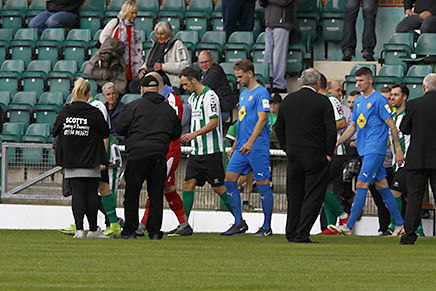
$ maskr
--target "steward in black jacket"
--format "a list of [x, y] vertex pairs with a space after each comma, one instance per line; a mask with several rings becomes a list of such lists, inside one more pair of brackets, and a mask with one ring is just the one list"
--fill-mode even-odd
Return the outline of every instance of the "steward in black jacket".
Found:
[[140, 98], [126, 105], [117, 125], [117, 133], [125, 137], [126, 151], [128, 155], [127, 160], [135, 160], [144, 158], [148, 156], [159, 154], [165, 157], [168, 151], [170, 141], [179, 138], [181, 134], [181, 125], [180, 120], [177, 116], [175, 111], [170, 105], [166, 103], [163, 96], [154, 92], [147, 92]]
[[56, 148], [56, 164], [65, 168], [93, 168], [97, 167], [101, 164], [106, 164], [107, 160], [103, 140], [109, 136], [110, 132], [108, 125], [99, 109], [84, 102], [79, 101], [65, 105], [58, 115], [52, 133], [54, 137], [58, 137]]

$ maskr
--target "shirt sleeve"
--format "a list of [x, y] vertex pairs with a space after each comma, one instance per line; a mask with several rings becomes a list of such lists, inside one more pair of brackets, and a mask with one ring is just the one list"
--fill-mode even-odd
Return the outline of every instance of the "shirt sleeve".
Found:
[[237, 131], [237, 122], [236, 122], [231, 126], [230, 126], [226, 135], [226, 139], [227, 138], [234, 141], [236, 139]]
[[379, 115], [382, 120], [386, 120], [390, 117], [392, 117], [392, 112], [390, 108], [387, 100], [384, 97], [379, 99], [377, 103], [377, 107]]
[[205, 114], [211, 119], [212, 118], [218, 118], [220, 114], [219, 111], [220, 105], [218, 96], [211, 90], [210, 90], [206, 93], [208, 98], [205, 98], [204, 109]]
[[270, 110], [269, 101], [270, 103], [270, 96], [267, 90], [266, 89], [259, 92], [259, 97], [255, 99], [257, 99], [257, 112], [269, 112]]
[[344, 119], [344, 117], [342, 107], [338, 100], [336, 98], [332, 97], [333, 98], [329, 98], [330, 101], [333, 107], [334, 114], [335, 118], [336, 123], [337, 122]]
[[354, 108], [351, 115], [351, 121], [356, 122], [357, 122], [358, 114], [357, 115], [358, 107], [356, 103], [357, 99], [356, 97], [356, 99], [353, 103], [353, 108]]

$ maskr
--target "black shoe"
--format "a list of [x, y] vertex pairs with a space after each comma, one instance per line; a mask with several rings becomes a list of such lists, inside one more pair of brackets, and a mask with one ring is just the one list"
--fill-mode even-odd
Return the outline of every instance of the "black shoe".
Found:
[[130, 233], [132, 234], [125, 235], [119, 234], [121, 235], [114, 235], [113, 238], [116, 239], [136, 239], [137, 237], [135, 233]]
[[296, 243], [304, 243], [313, 244], [317, 244], [320, 242], [316, 241], [313, 241], [309, 239], [305, 239], [307, 240], [294, 240], [291, 242]]
[[403, 241], [399, 240], [401, 241], [397, 244], [400, 245], [414, 245], [414, 242], [408, 241]]
[[350, 54], [344, 54], [342, 58], [342, 61], [351, 61], [352, 59], [352, 55]]
[[174, 229], [167, 232], [165, 232], [163, 233], [167, 235], [174, 234], [177, 230], [177, 228]]
[[159, 240], [163, 238], [163, 232], [160, 232], [156, 234], [149, 234], [149, 239], [152, 240]]
[[180, 224], [173, 233], [167, 235], [170, 236], [189, 236], [193, 234], [193, 230], [189, 224], [187, 223], [189, 222], [185, 222], [185, 223]]
[[391, 236], [392, 234], [391, 230], [389, 229], [387, 229], [387, 230], [381, 233], [380, 236]]
[[368, 54], [363, 54], [362, 57], [367, 61], [375, 61], [374, 57], [372, 56], [374, 55]]
[[246, 220], [242, 220], [240, 224], [240, 225], [233, 224], [227, 231], [221, 233], [221, 235], [226, 236], [230, 236], [235, 234], [244, 233], [248, 230], [248, 226], [245, 221]]

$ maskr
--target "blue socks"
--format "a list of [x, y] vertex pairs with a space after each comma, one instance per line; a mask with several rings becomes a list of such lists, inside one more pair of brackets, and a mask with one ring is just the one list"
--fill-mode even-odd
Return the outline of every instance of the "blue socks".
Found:
[[376, 189], [380, 194], [387, 208], [394, 218], [395, 222], [396, 225], [399, 226], [404, 224], [404, 221], [398, 208], [398, 206], [395, 198], [392, 193], [388, 187], [380, 189]]
[[240, 192], [237, 185], [237, 181], [225, 181], [224, 183], [227, 190], [227, 195], [229, 199], [231, 207], [233, 211], [233, 214], [235, 218], [235, 225], [240, 225], [242, 220], [241, 200], [240, 193]]
[[267, 185], [257, 185], [257, 189], [259, 190], [264, 216], [264, 223], [262, 227], [267, 230], [271, 230], [271, 221], [273, 209], [273, 194], [271, 188], [269, 184], [265, 184]]
[[369, 190], [366, 188], [356, 188], [356, 194], [354, 198], [353, 204], [352, 204], [350, 217], [347, 223], [347, 225], [351, 230], [359, 217], [362, 211], [365, 204], [367, 192]]

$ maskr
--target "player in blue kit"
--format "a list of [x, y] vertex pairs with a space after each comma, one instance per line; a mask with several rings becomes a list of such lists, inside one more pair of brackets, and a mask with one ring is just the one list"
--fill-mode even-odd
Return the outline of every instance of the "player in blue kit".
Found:
[[248, 60], [242, 60], [237, 62], [234, 66], [235, 75], [240, 85], [247, 88], [240, 95], [239, 101], [238, 128], [236, 140], [229, 154], [230, 160], [227, 169], [225, 180], [225, 184], [235, 219], [235, 223], [225, 232], [221, 235], [230, 235], [247, 232], [248, 227], [242, 217], [240, 192], [237, 185], [237, 181], [240, 175], [245, 175], [252, 170], [257, 186], [261, 199], [264, 215], [264, 222], [262, 226], [253, 236], [272, 236], [271, 221], [273, 206], [273, 195], [269, 184], [270, 172], [270, 159], [269, 154], [270, 142], [268, 126], [268, 119], [270, 95], [268, 91], [256, 81], [252, 62]]
[[364, 206], [369, 185], [374, 183], [377, 190], [380, 194], [389, 211], [394, 217], [396, 226], [392, 235], [398, 235], [402, 233], [404, 222], [394, 197], [390, 190], [386, 177], [386, 173], [383, 163], [385, 156], [388, 143], [388, 134], [390, 128], [395, 147], [395, 157], [398, 164], [404, 163], [404, 156], [401, 149], [398, 131], [388, 103], [385, 97], [375, 90], [372, 84], [373, 80], [371, 69], [364, 67], [356, 71], [355, 75], [356, 79], [356, 85], [362, 93], [354, 102], [350, 126], [346, 130], [337, 141], [337, 146], [348, 140], [357, 130], [357, 146], [358, 152], [362, 159], [362, 165], [356, 186], [356, 195], [352, 205], [350, 218], [346, 224], [339, 226], [329, 226], [340, 234], [350, 234], [353, 227], [360, 215]]

